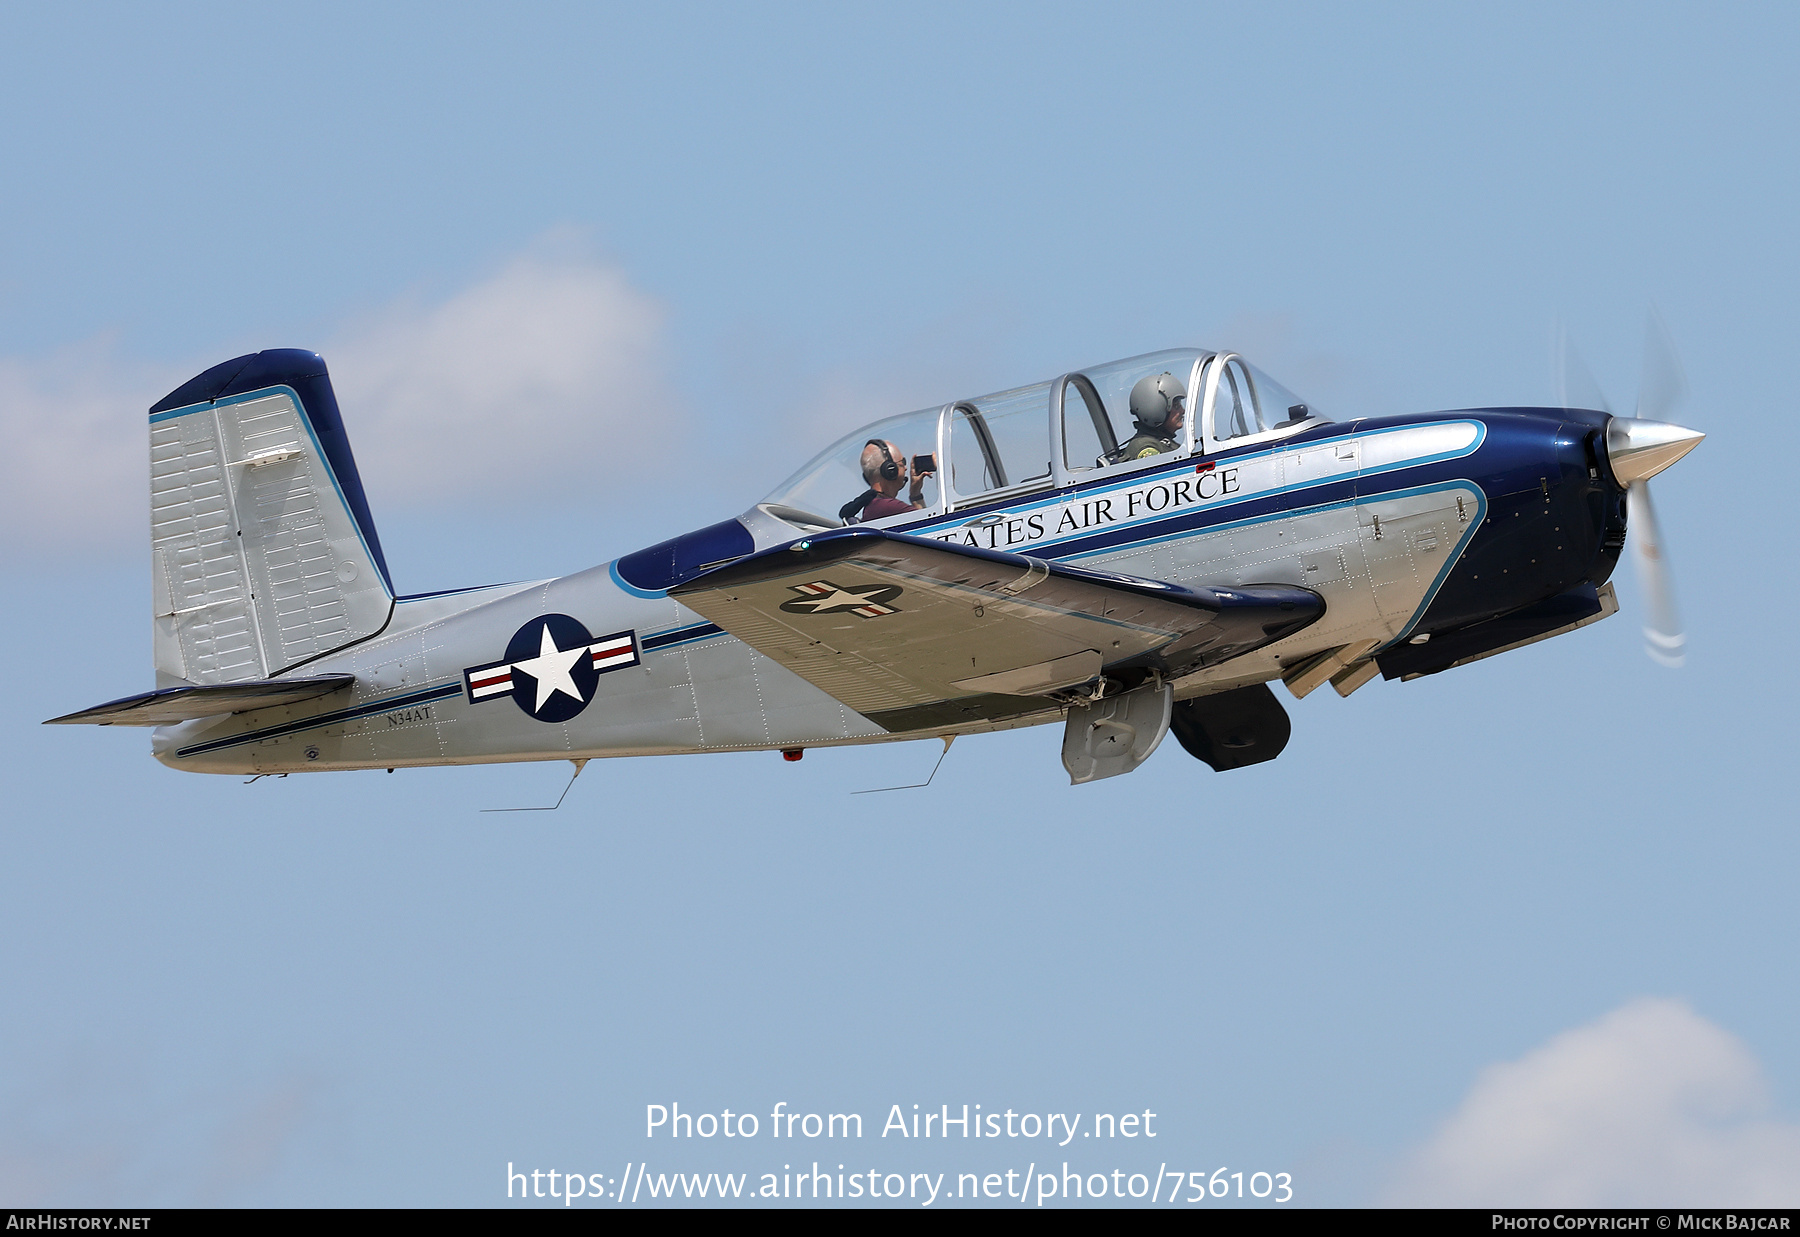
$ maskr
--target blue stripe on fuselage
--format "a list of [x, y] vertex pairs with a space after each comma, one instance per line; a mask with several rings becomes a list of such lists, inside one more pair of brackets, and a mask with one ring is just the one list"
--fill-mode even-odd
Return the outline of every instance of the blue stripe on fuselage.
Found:
[[[1372, 498], [1451, 478], [1431, 466], [1472, 456], [1487, 439], [1487, 426], [1478, 416], [1458, 415], [1357, 431], [1358, 421], [1338, 427], [1342, 432], [1287, 439], [1275, 447], [1203, 457], [1189, 456], [1137, 472], [1057, 491], [1040, 491], [993, 503], [971, 506], [911, 525], [897, 526], [894, 531], [925, 537], [967, 527], [974, 518], [1004, 512], [1009, 518], [1019, 519], [1094, 497], [1190, 474], [1198, 462], [1224, 467], [1280, 454], [1302, 441], [1307, 447], [1342, 436], [1365, 441], [1382, 435], [1436, 425], [1467, 423], [1477, 427], [1475, 438], [1466, 448], [1408, 459], [1339, 477], [1278, 487], [1238, 500], [1187, 509], [1171, 516], [1116, 525], [1099, 532], [1056, 540], [1052, 537], [1010, 545], [982, 546], [1017, 553], [1036, 553], [1059, 560], [1094, 557], [1189, 536], [1354, 504], [1358, 498]], [[1306, 504], [1296, 507], [1292, 495], [1308, 491]]]
[[709, 622], [689, 625], [645, 636], [641, 640], [641, 647], [645, 652], [661, 650], [725, 634], [718, 625]]
[[293, 734], [445, 699], [462, 693], [464, 686], [459, 682], [432, 687], [404, 695], [335, 711], [276, 726], [249, 731], [223, 738], [178, 749], [175, 754], [178, 758]]

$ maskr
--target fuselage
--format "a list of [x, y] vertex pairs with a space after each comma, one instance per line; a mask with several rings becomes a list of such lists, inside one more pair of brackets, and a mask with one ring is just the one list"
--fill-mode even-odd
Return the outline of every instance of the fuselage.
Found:
[[[1530, 408], [1474, 410], [1315, 424], [1280, 440], [1154, 463], [1135, 472], [1081, 478], [888, 524], [904, 533], [1183, 584], [1299, 584], [1325, 598], [1325, 616], [1304, 631], [1175, 683], [1178, 698], [1269, 680], [1329, 649], [1371, 641], [1390, 676], [1432, 670], [1430, 642], [1605, 585], [1624, 542], [1624, 502], [1600, 445], [1605, 413]], [[195, 771], [262, 773], [864, 744], [1060, 720], [1063, 710], [1051, 702], [1027, 717], [897, 733], [884, 729], [671, 598], [666, 590], [736, 557], [805, 536], [765, 507], [565, 578], [398, 600], [384, 631], [308, 665], [307, 673], [353, 673], [355, 687], [320, 700], [158, 728], [153, 751], [168, 766]], [[509, 683], [504, 671], [529, 655], [554, 673]], [[571, 619], [550, 636], [544, 616]]]

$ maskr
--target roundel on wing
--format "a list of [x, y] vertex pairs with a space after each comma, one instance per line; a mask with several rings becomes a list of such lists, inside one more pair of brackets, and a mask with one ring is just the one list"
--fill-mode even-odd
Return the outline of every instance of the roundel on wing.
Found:
[[537, 720], [553, 723], [569, 720], [582, 712], [594, 696], [599, 676], [589, 652], [594, 638], [581, 622], [564, 614], [547, 614], [531, 620], [516, 631], [504, 654], [512, 669], [512, 697], [521, 710]]

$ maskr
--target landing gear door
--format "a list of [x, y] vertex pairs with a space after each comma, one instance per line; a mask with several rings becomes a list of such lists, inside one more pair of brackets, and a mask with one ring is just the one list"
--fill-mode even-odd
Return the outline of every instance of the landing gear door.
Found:
[[1134, 771], [1152, 754], [1169, 730], [1173, 696], [1170, 684], [1156, 683], [1110, 698], [1068, 710], [1061, 760], [1075, 785]]

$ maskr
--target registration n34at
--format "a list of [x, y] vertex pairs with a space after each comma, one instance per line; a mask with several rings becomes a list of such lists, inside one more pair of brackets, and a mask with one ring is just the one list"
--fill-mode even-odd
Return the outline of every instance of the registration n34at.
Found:
[[1274, 759], [1291, 729], [1272, 682], [1299, 697], [1327, 684], [1347, 697], [1372, 680], [1430, 675], [1592, 624], [1618, 609], [1610, 577], [1629, 542], [1644, 568], [1651, 654], [1672, 662], [1682, 650], [1645, 483], [1696, 445], [1702, 435], [1650, 416], [1618, 417], [1601, 408], [1490, 408], [1333, 421], [1234, 353], [1189, 348], [1144, 355], [879, 421], [833, 444], [746, 512], [563, 578], [397, 596], [323, 359], [309, 351], [267, 350], [211, 367], [149, 410], [154, 689], [53, 720], [151, 726], [154, 756], [176, 770], [247, 774], [589, 758], [762, 749], [797, 757], [805, 748], [954, 736], [1061, 722], [1063, 765], [1076, 783], [1135, 770], [1171, 731], [1186, 751], [1220, 771]]

